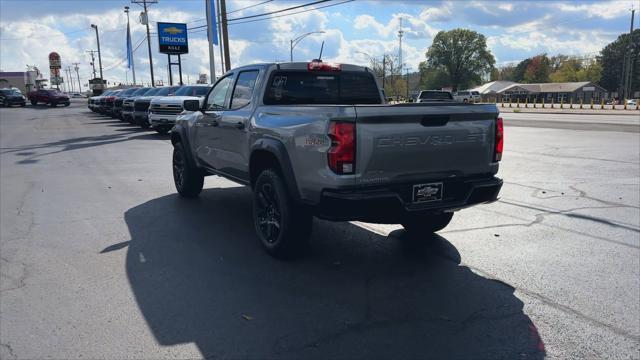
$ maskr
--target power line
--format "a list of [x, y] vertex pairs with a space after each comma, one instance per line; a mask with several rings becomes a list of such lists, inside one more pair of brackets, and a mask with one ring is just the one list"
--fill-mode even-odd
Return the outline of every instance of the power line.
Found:
[[295, 6], [288, 8], [273, 11], [261, 14], [252, 15], [241, 17], [229, 19], [227, 19], [227, 23], [228, 22], [247, 19], [253, 18], [270, 15], [278, 13], [296, 9], [304, 7], [318, 4], [327, 2], [332, 0], [320, 0], [313, 2], [309, 3]]
[[[127, 59], [126, 55], [125, 57], [116, 63], [111, 65], [104, 68], [103, 71], [106, 71], [111, 70], [115, 68], [127, 60]], [[140, 40], [136, 46], [132, 51], [132, 53], [136, 51], [142, 44], [146, 39], [146, 36]]]
[[229, 25], [233, 25], [246, 23], [250, 23], [254, 22], [261, 21], [287, 16], [303, 13], [311, 11], [318, 10], [324, 8], [331, 7], [351, 2], [356, 1], [354, 0], [346, 0], [341, 2], [322, 6], [317, 7], [310, 9], [303, 10], [287, 14], [280, 15], [264, 18], [244, 21], [236, 22], [228, 24]]
[[237, 9], [226, 13], [229, 14], [230, 14], [244, 10], [257, 6], [268, 3], [274, 1], [272, 0], [268, 0], [252, 5], [243, 8]]
[[15, 38], [1, 38], [0, 40], [4, 41], [7, 40], [21, 40], [40, 39], [47, 38], [64, 36], [75, 33], [88, 30], [92, 28], [82, 28], [84, 29], [80, 29], [71, 31], [56, 35], [51, 35], [39, 37], [35, 37]]

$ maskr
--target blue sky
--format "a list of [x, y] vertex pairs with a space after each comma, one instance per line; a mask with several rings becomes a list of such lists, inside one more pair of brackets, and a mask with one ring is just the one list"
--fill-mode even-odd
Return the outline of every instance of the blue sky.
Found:
[[[415, 71], [437, 31], [461, 27], [478, 31], [487, 37], [489, 47], [500, 65], [509, 64], [539, 53], [594, 56], [605, 45], [629, 29], [630, 11], [633, 1], [423, 1], [356, 1], [318, 9], [322, 6], [337, 4], [344, 0], [336, 0], [296, 10], [317, 9], [302, 13], [249, 23], [229, 25], [232, 66], [263, 61], [287, 61], [289, 54], [289, 39], [309, 31], [325, 31], [303, 40], [295, 50], [295, 60], [308, 60], [317, 56], [321, 43], [325, 41], [323, 60], [367, 64], [368, 59], [361, 51], [379, 58], [384, 53], [397, 55], [399, 22], [403, 19], [403, 56], [406, 66]], [[82, 80], [90, 77], [89, 57], [84, 50], [96, 48], [94, 35], [89, 26], [94, 23], [99, 25], [105, 78], [114, 81], [123, 81], [131, 76], [124, 63], [126, 18], [122, 8], [131, 6], [132, 36], [134, 46], [142, 42], [135, 54], [137, 80], [149, 81], [149, 73], [144, 28], [136, 19], [141, 7], [124, 0], [74, 0], [70, 1], [0, 0], [0, 69], [7, 71], [21, 71], [28, 64], [35, 64], [48, 76], [46, 55], [51, 51], [60, 52], [64, 66], [79, 61]], [[187, 22], [189, 27], [205, 25], [205, 0], [161, 0], [150, 8], [150, 19], [154, 21]], [[194, 82], [199, 72], [209, 73], [205, 31], [190, 31], [190, 54], [184, 56], [184, 76]], [[229, 18], [253, 15], [311, 2], [276, 0], [252, 8], [231, 13]], [[154, 70], [159, 78], [167, 79], [167, 55], [157, 54], [157, 37], [151, 37], [154, 56]], [[265, 0], [227, 0], [228, 13]], [[216, 59], [219, 65], [219, 52], [216, 48]], [[640, 9], [640, 3], [636, 0], [635, 7]]]

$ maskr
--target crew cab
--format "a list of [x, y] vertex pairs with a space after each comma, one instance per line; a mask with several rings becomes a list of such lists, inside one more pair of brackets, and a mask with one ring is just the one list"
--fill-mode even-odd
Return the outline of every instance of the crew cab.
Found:
[[201, 85], [194, 85], [184, 86], [177, 90], [173, 96], [160, 97], [151, 99], [148, 111], [148, 119], [151, 127], [159, 133], [164, 134], [168, 133], [173, 126], [178, 115], [183, 112], [183, 102], [186, 100], [198, 100], [202, 103], [205, 96], [211, 87], [202, 83]]
[[133, 121], [145, 129], [150, 127], [148, 115], [148, 110], [152, 99], [160, 97], [171, 96], [179, 89], [179, 86], [169, 86], [167, 87], [163, 87], [157, 88], [157, 90], [152, 92], [152, 91], [147, 92], [144, 96], [139, 97], [134, 100], [134, 106]]
[[456, 211], [474, 205], [496, 201], [503, 181], [496, 177], [503, 150], [503, 123], [494, 104], [474, 105], [451, 100], [391, 105], [385, 104], [372, 71], [360, 66], [313, 61], [251, 65], [229, 71], [215, 83], [202, 104], [197, 100], [184, 100], [185, 113], [178, 117], [170, 135], [174, 149], [172, 164], [175, 188], [182, 197], [197, 197], [202, 190], [204, 177], [215, 174], [251, 187], [253, 191], [253, 222], [258, 238], [268, 253], [279, 258], [300, 255], [308, 240], [314, 216], [328, 220], [402, 224], [412, 239], [429, 238], [428, 234], [446, 227]]
[[112, 103], [111, 113], [111, 117], [123, 120], [123, 114], [122, 116], [123, 106], [123, 102], [125, 98], [127, 98], [140, 89], [140, 88], [136, 87], [123, 90], [116, 95], [115, 95], [114, 99]]
[[63, 104], [65, 106], [70, 106], [70, 101], [68, 96], [58, 90], [52, 89], [42, 89], [29, 92], [27, 97], [32, 105], [37, 105], [38, 103], [42, 103], [50, 105], [51, 107], [55, 107], [59, 104]]
[[121, 119], [128, 122], [133, 123], [134, 121], [134, 104], [135, 100], [148, 93], [152, 93], [158, 90], [158, 88], [144, 87], [145, 88], [140, 88], [125, 98], [123, 99], [121, 115], [122, 114]]

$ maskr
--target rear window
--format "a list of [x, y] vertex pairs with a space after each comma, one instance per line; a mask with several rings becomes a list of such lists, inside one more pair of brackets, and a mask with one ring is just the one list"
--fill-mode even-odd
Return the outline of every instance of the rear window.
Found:
[[381, 98], [375, 80], [369, 72], [321, 72], [299, 71], [276, 71], [271, 74], [264, 97], [264, 103], [268, 105], [309, 104], [381, 104]]
[[422, 91], [420, 94], [420, 99], [423, 100], [452, 100], [452, 96], [449, 92], [439, 91]]
[[479, 92], [477, 91], [472, 91], [471, 94], [474, 95], [479, 95]]

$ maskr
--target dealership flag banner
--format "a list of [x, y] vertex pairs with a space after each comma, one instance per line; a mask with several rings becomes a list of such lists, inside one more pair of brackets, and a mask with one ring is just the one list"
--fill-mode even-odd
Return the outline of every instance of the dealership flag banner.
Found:
[[213, 39], [209, 39], [213, 44], [218, 45], [218, 34], [217, 29], [215, 4], [215, 0], [209, 0], [210, 5], [209, 10], [210, 8], [210, 13], [208, 14], [211, 21], [210, 22], [211, 32]]
[[127, 24], [127, 35], [126, 33], [127, 39], [126, 38], [127, 48], [127, 62], [128, 60], [127, 68], [131, 69], [133, 65], [133, 55], [130, 30], [129, 24]]

